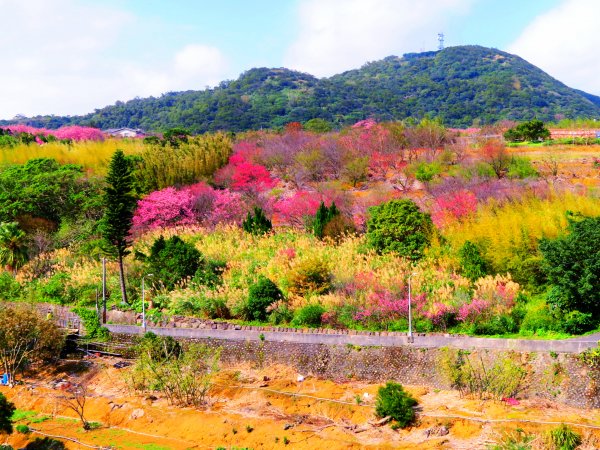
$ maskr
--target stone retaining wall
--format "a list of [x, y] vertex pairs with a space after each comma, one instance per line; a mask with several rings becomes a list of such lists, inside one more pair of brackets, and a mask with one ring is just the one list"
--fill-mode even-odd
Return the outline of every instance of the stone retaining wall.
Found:
[[[227, 333], [236, 333], [236, 330], [223, 330], [211, 335], [175, 328], [171, 329], [151, 329], [159, 334], [167, 334], [185, 342], [198, 342], [223, 349], [221, 359], [224, 365], [234, 367], [239, 364], [251, 364], [267, 370], [272, 364], [283, 364], [293, 367], [304, 376], [310, 375], [333, 380], [339, 383], [350, 381], [384, 382], [392, 379], [405, 384], [426, 386], [433, 388], [447, 389], [451, 387], [440, 361], [449, 349], [418, 347], [410, 345], [384, 346], [355, 344], [330, 340], [334, 335], [287, 333], [304, 337], [304, 341], [277, 340], [273, 334], [263, 333], [264, 339], [234, 339], [226, 337]], [[564, 353], [545, 352], [521, 352], [502, 350], [480, 349], [469, 351], [472, 361], [484, 361], [487, 367], [508, 356], [519, 363], [528, 373], [518, 398], [537, 398], [556, 401], [578, 407], [600, 407], [599, 385], [600, 373], [582, 363], [577, 355]], [[129, 328], [110, 326], [115, 344], [122, 348], [123, 344], [133, 344], [135, 335], [141, 335], [142, 327]]]

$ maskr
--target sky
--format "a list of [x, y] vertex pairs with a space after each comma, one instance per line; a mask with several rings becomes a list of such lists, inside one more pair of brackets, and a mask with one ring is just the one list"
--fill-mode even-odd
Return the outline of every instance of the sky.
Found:
[[437, 50], [439, 32], [444, 33], [446, 46], [481, 45], [517, 54], [569, 86], [600, 96], [600, 60], [597, 56], [600, 34], [595, 31], [600, 13], [600, 0], [199, 0], [0, 0], [0, 56], [0, 119], [9, 119], [19, 114], [29, 116], [41, 114], [70, 115], [84, 114], [107, 105], [137, 97], [157, 96], [170, 91], [197, 90], [215, 86], [221, 81], [235, 78], [252, 67], [285, 67], [324, 77], [362, 66], [366, 62], [404, 53]]

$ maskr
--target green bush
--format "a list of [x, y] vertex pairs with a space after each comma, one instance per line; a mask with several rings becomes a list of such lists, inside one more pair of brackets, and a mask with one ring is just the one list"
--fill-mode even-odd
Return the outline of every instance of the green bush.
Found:
[[147, 331], [139, 340], [136, 345], [135, 350], [137, 355], [143, 355], [153, 362], [160, 362], [179, 357], [181, 355], [182, 349], [181, 344], [172, 337], [170, 336], [163, 337]]
[[520, 329], [532, 333], [548, 331], [556, 331], [560, 328], [560, 324], [554, 314], [549, 309], [547, 304], [544, 303], [540, 305], [531, 306], [527, 311], [522, 321]]
[[327, 310], [321, 305], [316, 303], [307, 305], [297, 310], [294, 314], [294, 318], [291, 325], [298, 326], [319, 327], [322, 323], [322, 314]]
[[575, 450], [582, 442], [580, 434], [574, 431], [566, 424], [562, 424], [557, 427], [549, 431], [545, 436], [544, 442], [549, 450]]
[[526, 158], [514, 156], [511, 160], [509, 164], [507, 175], [510, 178], [516, 179], [537, 178], [539, 174], [538, 174], [537, 170], [533, 167], [530, 160]]
[[519, 329], [519, 323], [512, 315], [508, 314], [494, 316], [488, 320], [480, 322], [476, 322], [474, 325], [473, 332], [479, 335], [498, 335], [517, 332]]
[[81, 307], [73, 308], [73, 312], [78, 315], [85, 329], [87, 338], [99, 340], [107, 340], [110, 336], [109, 330], [101, 325], [99, 318], [95, 310], [93, 310]]
[[28, 434], [31, 432], [29, 427], [27, 425], [21, 424], [19, 424], [15, 426], [15, 430], [19, 433], [24, 434]]
[[429, 214], [423, 213], [413, 201], [406, 199], [392, 200], [381, 205], [369, 208], [369, 217], [367, 221], [367, 231], [366, 236], [369, 245], [380, 253], [389, 252], [396, 252], [401, 256], [416, 260], [422, 257], [425, 249], [429, 244], [434, 231], [433, 223]]
[[274, 303], [283, 299], [283, 294], [274, 282], [263, 276], [261, 276], [258, 281], [250, 286], [248, 300], [246, 304], [244, 314], [248, 320], [252, 320], [265, 321], [267, 317], [267, 308]]
[[459, 257], [462, 274], [473, 282], [489, 273], [489, 266], [482, 256], [480, 251], [477, 245], [467, 240], [459, 250]]
[[64, 443], [58, 440], [47, 437], [42, 438], [37, 438], [33, 440], [35, 441], [30, 442], [25, 446], [23, 450], [66, 450]]
[[275, 325], [279, 325], [283, 323], [289, 323], [293, 318], [293, 313], [287, 304], [281, 302], [277, 307], [273, 309], [269, 315], [268, 319], [269, 323]]
[[564, 332], [575, 335], [580, 335], [596, 328], [598, 322], [593, 317], [591, 313], [584, 313], [577, 311], [571, 311], [565, 315], [561, 323], [561, 327]]
[[418, 402], [408, 393], [404, 390], [402, 385], [392, 381], [388, 381], [385, 386], [379, 387], [376, 399], [375, 413], [379, 418], [390, 417], [395, 421], [394, 428], [404, 428], [414, 421], [415, 417], [415, 413], [413, 408]]
[[12, 301], [17, 300], [21, 297], [22, 290], [21, 286], [9, 272], [4, 271], [0, 271], [0, 300], [5, 301]]
[[147, 268], [147, 272], [153, 274], [152, 282], [153, 286], [161, 287], [169, 291], [173, 290], [177, 284], [192, 278], [204, 263], [204, 258], [201, 252], [195, 248], [192, 244], [187, 243], [177, 236], [165, 239], [162, 235], [154, 241], [150, 249], [150, 253], [148, 256], [138, 253], [136, 256], [145, 262]]

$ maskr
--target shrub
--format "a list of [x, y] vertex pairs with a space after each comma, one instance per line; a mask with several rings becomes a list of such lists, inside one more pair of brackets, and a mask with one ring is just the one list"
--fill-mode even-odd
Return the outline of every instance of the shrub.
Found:
[[27, 425], [19, 424], [17, 426], [16, 424], [15, 430], [19, 433], [24, 434], [28, 434], [30, 433], [30, 429]]
[[532, 165], [530, 160], [526, 158], [514, 156], [509, 163], [507, 175], [510, 178], [516, 178], [520, 179], [531, 178], [538, 178], [538, 173]]
[[[212, 386], [214, 376], [219, 369], [220, 354], [221, 348], [214, 349], [204, 345], [192, 344], [184, 351], [176, 353], [174, 350], [166, 359], [155, 358], [154, 349], [154, 337], [147, 351], [142, 351], [131, 373], [133, 384], [137, 390], [144, 391], [151, 389], [158, 389], [164, 394], [170, 404], [186, 407], [190, 406], [198, 407], [203, 405]], [[162, 346], [166, 346], [168, 341], [164, 340]]]
[[543, 303], [542, 305], [530, 306], [525, 315], [521, 324], [521, 331], [525, 331], [534, 333], [548, 331], [555, 331], [560, 328], [560, 324], [550, 310], [547, 304]]
[[429, 245], [433, 232], [433, 225], [430, 215], [421, 211], [413, 201], [406, 199], [392, 200], [381, 205], [369, 208], [369, 218], [367, 222], [367, 240], [369, 245], [380, 253], [387, 252], [395, 252], [402, 256], [417, 260], [423, 256], [425, 248]]
[[289, 292], [293, 294], [302, 296], [323, 294], [328, 292], [331, 288], [332, 284], [332, 274], [327, 264], [323, 261], [317, 258], [310, 258], [300, 262], [292, 269], [289, 279]]
[[64, 342], [64, 335], [54, 322], [44, 319], [37, 310], [23, 305], [13, 306], [1, 305], [0, 310], [0, 366], [13, 377], [26, 368], [28, 364], [35, 362], [44, 362], [53, 360], [59, 356]]
[[0, 300], [5, 301], [12, 301], [16, 300], [20, 297], [21, 291], [21, 286], [10, 273], [5, 271], [0, 271]]
[[199, 310], [206, 318], [213, 319], [231, 319], [231, 313], [228, 306], [226, 302], [223, 298], [217, 297], [201, 297], [198, 303]]
[[170, 336], [163, 337], [147, 331], [139, 340], [135, 347], [135, 351], [138, 356], [146, 358], [150, 361], [160, 363], [170, 359], [179, 357], [182, 351], [182, 347], [175, 339]]
[[145, 261], [148, 272], [154, 275], [153, 285], [162, 287], [170, 291], [174, 289], [176, 284], [194, 276], [196, 272], [204, 263], [203, 254], [192, 245], [185, 242], [177, 236], [166, 239], [161, 235], [152, 245], [148, 256], [138, 253], [137, 257]]
[[579, 311], [572, 311], [567, 313], [563, 319], [561, 325], [563, 331], [567, 333], [575, 335], [579, 335], [592, 330], [597, 327], [597, 321], [593, 317], [591, 313], [583, 313]]
[[260, 235], [265, 234], [272, 230], [272, 222], [266, 217], [262, 208], [258, 207], [254, 207], [254, 214], [248, 213], [247, 217], [242, 223], [242, 228], [247, 232], [256, 235]]
[[268, 319], [269, 323], [274, 325], [278, 325], [284, 323], [288, 323], [292, 320], [294, 315], [292, 311], [286, 303], [282, 302], [277, 302], [275, 307], [273, 308], [274, 305], [271, 305], [272, 308], [269, 314]]
[[544, 239], [540, 241], [539, 247], [544, 259], [543, 264], [549, 280], [553, 288], [548, 298], [548, 302], [565, 311], [577, 310], [584, 313], [590, 313], [595, 317], [600, 317], [600, 253], [600, 217], [582, 217], [571, 214], [568, 217], [568, 234], [552, 240]]
[[482, 357], [471, 357], [468, 351], [444, 349], [439, 362], [441, 369], [453, 388], [459, 390], [462, 395], [469, 394], [474, 394], [481, 399], [492, 398], [515, 397], [521, 388], [527, 373], [509, 354], [502, 358], [498, 358], [489, 362], [484, 361]]
[[522, 429], [518, 429], [514, 431], [509, 433], [505, 433], [502, 437], [501, 441], [489, 447], [489, 450], [529, 450], [532, 448], [531, 443], [535, 438], [535, 435], [526, 434]]
[[274, 282], [263, 276], [261, 276], [256, 283], [251, 285], [249, 288], [249, 294], [245, 313], [246, 319], [251, 320], [265, 321], [267, 317], [267, 308], [274, 303], [283, 299], [283, 294]]
[[385, 386], [379, 388], [376, 398], [375, 414], [380, 418], [389, 417], [395, 421], [393, 427], [400, 428], [404, 428], [414, 421], [415, 417], [415, 413], [413, 408], [418, 402], [408, 393], [404, 390], [402, 385], [392, 381], [388, 381]]
[[323, 229], [323, 238], [329, 238], [337, 242], [338, 242], [345, 236], [356, 231], [354, 224], [344, 217], [340, 215], [338, 215], [329, 220]]
[[109, 330], [101, 325], [99, 318], [95, 310], [93, 310], [81, 307], [73, 308], [73, 312], [78, 315], [85, 329], [87, 339], [88, 338], [99, 340], [107, 340], [110, 335]]
[[321, 305], [316, 303], [307, 305], [295, 311], [293, 322], [292, 320], [292, 325], [297, 326], [319, 327], [322, 323], [322, 315], [326, 312], [325, 308]]
[[544, 442], [549, 450], [573, 450], [579, 446], [582, 442], [581, 435], [573, 430], [566, 424], [562, 424], [557, 427], [549, 431], [545, 436]]
[[43, 438], [37, 438], [30, 442], [25, 446], [23, 450], [66, 450], [66, 447], [63, 442], [49, 437], [45, 437]]
[[477, 245], [467, 240], [460, 249], [458, 254], [459, 256], [461, 271], [463, 275], [473, 281], [485, 276], [489, 273], [489, 269], [488, 264], [483, 257]]

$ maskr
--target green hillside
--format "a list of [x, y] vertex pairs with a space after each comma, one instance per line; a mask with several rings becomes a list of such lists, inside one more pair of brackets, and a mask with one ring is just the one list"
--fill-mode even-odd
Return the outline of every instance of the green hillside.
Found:
[[49, 116], [24, 119], [19, 121], [35, 126], [56, 127], [66, 124], [80, 124], [106, 128], [126, 126], [158, 131], [177, 126], [187, 127], [194, 132], [221, 130], [239, 131], [253, 129], [278, 127], [292, 121], [304, 122], [315, 117], [326, 119], [339, 127], [368, 117], [384, 120], [420, 119], [426, 115], [442, 118], [446, 125], [460, 127], [493, 122], [504, 119], [527, 120], [536, 117], [544, 121], [553, 120], [559, 115], [568, 118], [590, 118], [600, 116], [600, 98], [566, 86], [520, 57], [494, 49], [477, 46], [457, 46], [434, 52], [407, 54], [402, 57], [391, 56], [379, 61], [367, 63], [363, 67], [327, 78], [319, 79], [307, 74], [285, 69], [258, 68], [249, 70], [233, 81], [225, 81], [213, 89], [170, 93], [161, 96], [116, 103], [84, 116], [66, 117]]

